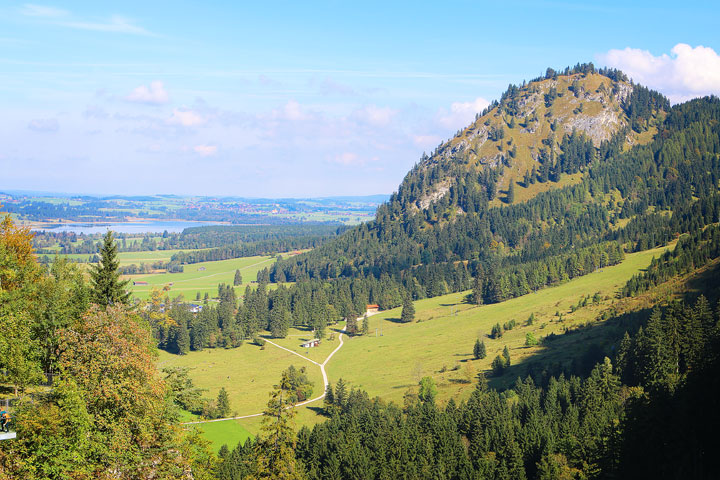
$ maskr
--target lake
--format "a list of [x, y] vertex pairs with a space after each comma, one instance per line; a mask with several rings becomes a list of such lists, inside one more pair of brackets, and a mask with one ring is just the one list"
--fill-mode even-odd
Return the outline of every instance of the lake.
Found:
[[217, 222], [166, 221], [149, 221], [145, 222], [123, 223], [81, 223], [48, 225], [31, 229], [37, 231], [55, 232], [60, 233], [65, 232], [79, 234], [103, 234], [110, 230], [119, 233], [133, 234], [160, 233], [166, 231], [170, 233], [178, 233], [189, 227], [194, 227], [218, 225], [223, 225]]

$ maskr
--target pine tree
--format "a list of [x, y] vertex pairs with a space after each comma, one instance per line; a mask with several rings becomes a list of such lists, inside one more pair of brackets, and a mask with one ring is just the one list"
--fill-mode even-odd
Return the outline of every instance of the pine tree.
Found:
[[239, 269], [238, 268], [235, 272], [233, 284], [235, 286], [240, 286], [242, 283], [242, 276]]
[[486, 348], [483, 340], [482, 342], [478, 339], [477, 338], [473, 349], [473, 354], [475, 359], [484, 359], [486, 356]]
[[366, 314], [364, 316], [362, 325], [362, 329], [361, 331], [363, 335], [367, 335], [369, 332], [369, 319], [366, 312]]
[[261, 433], [255, 445], [255, 463], [253, 467], [253, 478], [260, 479], [300, 480], [304, 477], [300, 465], [296, 464], [295, 455], [296, 437], [292, 427], [292, 420], [296, 414], [290, 399], [292, 387], [287, 372], [283, 372], [280, 384], [276, 388], [263, 414]]
[[507, 197], [507, 203], [509, 204], [513, 204], [515, 200], [515, 184], [513, 180], [511, 180], [509, 185]]
[[506, 368], [510, 366], [511, 364], [511, 360], [509, 351], [507, 346], [505, 346], [503, 352], [504, 367]]
[[483, 305], [483, 283], [482, 279], [480, 275], [476, 275], [473, 282], [472, 297], [472, 301], [477, 305]]
[[344, 381], [341, 377], [336, 384], [334, 395], [334, 403], [338, 409], [343, 409], [347, 401], [347, 388]]
[[190, 349], [190, 337], [189, 332], [185, 325], [181, 323], [177, 328], [176, 345], [176, 350], [179, 355], [184, 355], [188, 353]]
[[219, 418], [226, 418], [230, 416], [231, 410], [229, 399], [227, 392], [223, 386], [218, 394], [217, 401], [217, 414]]
[[325, 413], [327, 415], [332, 415], [333, 411], [335, 407], [334, 402], [335, 404], [335, 397], [332, 385], [328, 383], [324, 401], [323, 400]]
[[130, 280], [120, 281], [119, 264], [117, 257], [117, 249], [112, 232], [108, 231], [104, 237], [102, 246], [100, 248], [100, 259], [99, 263], [91, 267], [90, 273], [91, 279], [91, 298], [94, 303], [104, 307], [118, 303], [127, 304], [130, 297], [130, 292], [125, 290]]
[[406, 296], [403, 301], [403, 305], [401, 315], [401, 323], [408, 323], [414, 320], [415, 316], [415, 311], [413, 303], [409, 296]]
[[496, 323], [492, 328], [490, 336], [494, 339], [500, 338], [502, 336], [503, 332], [502, 328], [499, 323]]
[[492, 370], [494, 375], [498, 376], [502, 374], [505, 368], [505, 363], [502, 357], [498, 355], [499, 356], [496, 356], [491, 365]]

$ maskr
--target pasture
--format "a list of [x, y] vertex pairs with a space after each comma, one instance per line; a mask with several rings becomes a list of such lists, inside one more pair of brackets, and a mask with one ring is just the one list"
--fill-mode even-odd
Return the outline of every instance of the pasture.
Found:
[[[122, 277], [131, 281], [132, 294], [141, 299], [147, 299], [152, 289], [169, 286], [169, 295], [173, 297], [183, 294], [186, 300], [191, 301], [195, 299], [198, 292], [203, 296], [206, 292], [212, 297], [217, 295], [217, 286], [221, 283], [233, 285], [235, 270], [240, 270], [243, 280], [243, 289], [245, 285], [257, 279], [257, 273], [262, 269], [271, 266], [275, 259], [269, 256], [254, 256], [227, 260], [204, 262], [194, 264], [184, 265], [184, 273], [169, 273], [129, 275]], [[132, 282], [138, 281], [147, 282], [147, 285], [132, 285]], [[244, 290], [236, 290], [241, 296]]]
[[[333, 385], [342, 377], [351, 388], [362, 388], [372, 396], [401, 403], [406, 392], [414, 392], [422, 376], [432, 376], [438, 386], [438, 401], [443, 403], [452, 398], [459, 400], [466, 398], [474, 387], [478, 372], [489, 372], [491, 361], [508, 345], [513, 366], [537, 359], [563, 361], [585, 350], [593, 340], [608, 333], [597, 319], [599, 312], [618, 302], [614, 294], [630, 277], [646, 267], [654, 256], [660, 256], [665, 247], [629, 255], [621, 264], [605, 268], [566, 283], [497, 304], [477, 306], [465, 302], [468, 291], [415, 301], [416, 321], [406, 324], [399, 323], [401, 308], [385, 311], [370, 317], [370, 335], [345, 338], [344, 345], [325, 367], [330, 381]], [[308, 367], [308, 374], [315, 384], [314, 397], [318, 395], [322, 387], [319, 367], [269, 344], [262, 351], [255, 345], [246, 344], [235, 350], [206, 350], [181, 357], [161, 352], [160, 366], [194, 366], [190, 374], [197, 386], [208, 389], [206, 396], [214, 398], [223, 385], [230, 395], [232, 409], [240, 415], [262, 412], [268, 393], [279, 378], [281, 371], [291, 365]], [[335, 341], [324, 340], [319, 348], [302, 349], [299, 344], [313, 336], [307, 330], [291, 329], [288, 337], [273, 342], [320, 363], [338, 344], [338, 326], [330, 326], [328, 335], [335, 332]], [[551, 333], [562, 333], [565, 328], [588, 324], [598, 327], [567, 336], [545, 346], [525, 347], [525, 334], [531, 332], [539, 339]], [[296, 426], [312, 425], [324, 419], [318, 412], [321, 401], [297, 409]], [[494, 323], [503, 324], [514, 319], [518, 325], [497, 340], [488, 336]], [[476, 338], [483, 339], [488, 350], [486, 359], [475, 360], [471, 353]], [[252, 435], [259, 433], [261, 416], [237, 421]], [[571, 306], [577, 304], [581, 297], [598, 293], [603, 300], [571, 312]], [[512, 368], [505, 376], [491, 380], [498, 385], [510, 384], [521, 371]], [[531, 313], [536, 317], [533, 325], [524, 325]], [[208, 429], [208, 437], [219, 443], [210, 433], [220, 426]], [[563, 313], [562, 321], [555, 313]]]
[[[615, 301], [615, 293], [630, 277], [649, 265], [653, 256], [660, 256], [664, 248], [626, 255], [624, 263], [603, 269], [560, 285], [496, 304], [478, 306], [466, 303], [464, 299], [469, 292], [456, 293], [415, 302], [416, 322], [407, 324], [399, 323], [401, 308], [389, 310], [369, 318], [372, 336], [351, 338], [326, 367], [332, 382], [341, 377], [353, 386], [366, 390], [371, 396], [377, 396], [400, 403], [406, 391], [415, 388], [423, 376], [432, 376], [438, 386], [438, 401], [443, 402], [453, 398], [464, 398], [470, 391], [477, 373], [490, 370], [491, 361], [508, 345], [513, 366], [540, 355], [550, 360], [564, 360], [587, 347], [587, 342], [578, 341], [582, 336], [573, 335], [571, 346], [563, 343], [563, 349], [555, 348], [554, 343], [547, 346], [525, 347], [525, 334], [531, 332], [539, 339], [551, 333], [562, 333], [565, 328], [594, 322], [599, 313]], [[592, 295], [597, 292], [606, 299], [596, 306], [590, 304], [571, 313], [570, 308], [584, 295]], [[492, 328], [497, 322], [501, 325], [514, 319], [518, 325], [497, 339], [488, 338]], [[487, 349], [487, 358], [475, 361], [472, 352], [476, 337], [483, 340]], [[504, 383], [515, 381], [512, 370], [505, 377], [500, 381]], [[532, 313], [536, 318], [532, 326], [525, 326], [525, 322]], [[586, 334], [603, 334], [600, 329]], [[556, 312], [563, 313], [562, 321], [556, 316]]]

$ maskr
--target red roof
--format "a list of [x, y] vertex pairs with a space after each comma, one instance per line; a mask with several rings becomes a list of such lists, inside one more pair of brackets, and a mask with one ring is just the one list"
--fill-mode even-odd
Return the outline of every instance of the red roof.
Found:
[[368, 309], [379, 309], [379, 305], [375, 304], [369, 304], [365, 307]]

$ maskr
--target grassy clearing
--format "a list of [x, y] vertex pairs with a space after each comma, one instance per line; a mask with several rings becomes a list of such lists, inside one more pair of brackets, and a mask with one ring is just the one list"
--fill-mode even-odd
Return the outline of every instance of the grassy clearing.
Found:
[[314, 397], [324, 388], [319, 367], [297, 356], [269, 344], [263, 349], [253, 344], [246, 344], [236, 349], [208, 349], [182, 356], [175, 355], [160, 351], [158, 368], [183, 366], [191, 368], [190, 374], [196, 386], [207, 390], [203, 395], [208, 398], [216, 398], [221, 387], [225, 387], [228, 393], [233, 416], [247, 415], [261, 412], [267, 404], [268, 396], [281, 377], [281, 372], [292, 364], [297, 368], [306, 367], [308, 377], [314, 384]]
[[132, 286], [133, 294], [141, 299], [147, 299], [153, 287], [162, 288], [172, 283], [169, 293], [171, 297], [182, 293], [187, 300], [193, 300], [198, 292], [203, 296], [208, 293], [212, 296], [217, 295], [217, 284], [223, 283], [232, 285], [234, 277], [235, 270], [239, 269], [243, 277], [244, 284], [240, 289], [236, 289], [237, 293], [241, 295], [246, 284], [256, 280], [258, 271], [264, 268], [271, 266], [275, 259], [269, 256], [253, 256], [226, 260], [207, 262], [185, 265], [183, 273], [172, 273], [131, 275], [123, 277], [133, 281], [143, 281], [149, 284]]
[[231, 450], [240, 442], [244, 442], [249, 438], [253, 436], [238, 420], [229, 420], [227, 421], [217, 422], [193, 425], [189, 427], [198, 429], [202, 437], [212, 442], [212, 449], [216, 454], [225, 443]]
[[[538, 339], [552, 332], [559, 333], [566, 327], [593, 322], [600, 311], [615, 301], [614, 294], [631, 276], [647, 266], [653, 256], [659, 256], [665, 248], [628, 255], [622, 264], [606, 268], [564, 284], [498, 304], [477, 306], [464, 303], [465, 292], [416, 301], [416, 324], [399, 324], [400, 308], [390, 310], [370, 318], [371, 332], [378, 328], [378, 336], [358, 337], [346, 341], [344, 348], [337, 353], [326, 369], [331, 379], [343, 378], [353, 386], [364, 389], [372, 396], [377, 395], [400, 403], [407, 389], [414, 388], [423, 376], [432, 376], [439, 386], [439, 401], [463, 397], [468, 393], [477, 373], [489, 370], [491, 361], [508, 345], [514, 365], [532, 356], [545, 353], [548, 347], [525, 347], [525, 334], [531, 331]], [[570, 307], [584, 295], [597, 293], [611, 298], [599, 305], [585, 307], [570, 314]], [[495, 322], [502, 324], [513, 319], [519, 324], [498, 339], [490, 339], [488, 335]], [[472, 348], [476, 338], [484, 339], [487, 349], [487, 357], [482, 360], [473, 360]], [[537, 320], [532, 326], [523, 326], [532, 312]], [[554, 356], [567, 358], [573, 351], [553, 352]], [[564, 315], [561, 323], [555, 315], [556, 311]], [[577, 351], [583, 348], [582, 343], [572, 347]]]

